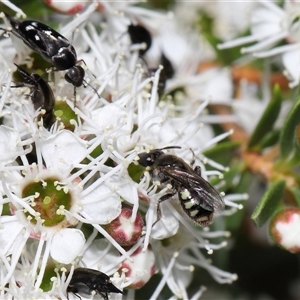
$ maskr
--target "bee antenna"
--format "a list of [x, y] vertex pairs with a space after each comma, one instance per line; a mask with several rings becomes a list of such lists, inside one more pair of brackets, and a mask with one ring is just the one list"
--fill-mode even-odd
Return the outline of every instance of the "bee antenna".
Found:
[[88, 86], [92, 89], [94, 90], [100, 100], [101, 97], [96, 89], [90, 84], [85, 80], [83, 82], [87, 85], [85, 86], [84, 84], [84, 87]]
[[181, 149], [181, 147], [179, 146], [168, 146], [163, 148], [159, 149], [161, 150], [172, 149]]
[[74, 91], [73, 95], [74, 99], [74, 107], [76, 107], [76, 95], [77, 95], [76, 91], [76, 87], [74, 85]]

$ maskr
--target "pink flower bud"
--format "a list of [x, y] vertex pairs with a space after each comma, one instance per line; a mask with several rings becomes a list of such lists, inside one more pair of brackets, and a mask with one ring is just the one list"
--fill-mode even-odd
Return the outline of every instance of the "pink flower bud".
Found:
[[138, 241], [141, 236], [143, 227], [144, 227], [144, 222], [141, 214], [137, 213], [136, 219], [133, 222], [131, 219], [132, 211], [132, 207], [123, 207], [119, 216], [107, 225], [105, 227], [106, 231], [122, 246], [132, 246]]
[[72, 15], [82, 11], [88, 3], [87, 1], [78, 2], [74, 2], [51, 0], [44, 0], [45, 2], [50, 8], [59, 13]]
[[150, 247], [144, 252], [142, 251], [142, 247], [139, 247], [131, 256], [133, 263], [128, 260], [123, 261], [121, 269], [125, 274], [128, 281], [133, 283], [128, 286], [129, 288], [138, 289], [144, 286], [150, 279], [153, 275], [155, 271], [155, 257], [153, 252]]
[[277, 245], [278, 245], [292, 253], [296, 253], [300, 251], [300, 208], [288, 208], [278, 213], [272, 220], [270, 224], [270, 234]]

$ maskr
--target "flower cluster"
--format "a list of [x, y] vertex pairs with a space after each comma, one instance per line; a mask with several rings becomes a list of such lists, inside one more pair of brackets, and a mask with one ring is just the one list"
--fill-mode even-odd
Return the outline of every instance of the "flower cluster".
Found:
[[[230, 131], [215, 137], [210, 124], [217, 121], [207, 113], [206, 108], [210, 100], [204, 97], [196, 98], [195, 85], [205, 79], [197, 77], [197, 65], [201, 62], [198, 54], [198, 39], [188, 39], [174, 15], [151, 11], [126, 2], [95, 2], [85, 6], [65, 9], [69, 13], [82, 12], [59, 29], [60, 33], [70, 39], [86, 72], [83, 85], [76, 87], [74, 100], [74, 87], [63, 78], [61, 72], [50, 72], [47, 77], [55, 98], [55, 105], [50, 126], [45, 126], [45, 108], [32, 103], [38, 88], [15, 79], [18, 72], [14, 64], [21, 65], [31, 74], [32, 70], [45, 69], [40, 61], [20, 39], [14, 36], [1, 39], [0, 83], [2, 88], [0, 111], [2, 122], [0, 129], [0, 265], [0, 299], [63, 299], [74, 270], [78, 266], [98, 270], [110, 276], [113, 284], [121, 291], [128, 289], [128, 297], [133, 299], [135, 289], [141, 288], [157, 273], [161, 274], [161, 280], [150, 299], [157, 299], [166, 284], [176, 297], [186, 299], [198, 299], [206, 288], [202, 287], [192, 295], [188, 294], [187, 288], [192, 279], [192, 272], [197, 267], [205, 268], [218, 283], [230, 283], [236, 279], [236, 275], [217, 269], [207, 259], [205, 254], [226, 246], [226, 242], [214, 243], [212, 239], [230, 236], [226, 230], [211, 231], [194, 226], [176, 205], [168, 202], [161, 203], [162, 218], [153, 226], [156, 220], [156, 201], [169, 190], [151, 183], [151, 179], [137, 163], [138, 153], [170, 146], [182, 146], [171, 151], [187, 162], [195, 159], [195, 165], [201, 165], [203, 179], [211, 175], [220, 177], [227, 168], [205, 157], [202, 152], [230, 135]], [[229, 215], [242, 206], [235, 201], [247, 199], [246, 195], [225, 195], [226, 208], [221, 215]], [[128, 34], [128, 27], [139, 25], [151, 34], [151, 40], [133, 42], [138, 33]], [[19, 17], [25, 14], [7, 1]], [[110, 299], [121, 299], [121, 293], [111, 293]], [[216, 169], [206, 172], [205, 163]], [[221, 227], [221, 217], [214, 218]], [[184, 96], [178, 88], [187, 89]], [[68, 298], [75, 299], [71, 292]], [[8, 27], [6, 22], [1, 28]]]
[[[242, 48], [242, 53], [252, 53], [255, 57], [260, 58], [270, 57], [280, 55], [281, 61], [277, 62], [277, 65], [283, 64], [285, 69], [284, 71], [290, 82], [289, 84], [291, 88], [295, 87], [299, 85], [300, 79], [299, 59], [298, 54], [300, 45], [299, 34], [299, 11], [300, 7], [298, 2], [287, 0], [283, 3], [283, 7], [279, 7], [277, 4], [270, 1], [257, 1], [257, 5], [251, 14], [251, 26], [250, 24], [251, 35], [245, 37], [241, 37], [224, 43], [219, 45], [220, 50], [221, 49], [238, 46], [254, 42], [254, 44], [250, 46]], [[280, 41], [281, 45], [277, 45]]]

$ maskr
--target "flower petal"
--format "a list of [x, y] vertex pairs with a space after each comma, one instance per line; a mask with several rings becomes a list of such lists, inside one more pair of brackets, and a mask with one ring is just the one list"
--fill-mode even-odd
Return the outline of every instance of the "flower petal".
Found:
[[176, 234], [178, 230], [179, 226], [179, 222], [178, 221], [173, 215], [167, 207], [162, 204], [161, 206], [162, 216], [160, 220], [153, 228], [151, 233], [151, 237], [154, 239], [162, 240], [163, 239], [168, 238]]
[[3, 223], [3, 226], [0, 230], [0, 253], [5, 256], [10, 254], [13, 252], [11, 248], [18, 245], [17, 240], [19, 239], [19, 235], [23, 229], [23, 225], [14, 217], [16, 216], [2, 216], [1, 219], [1, 223]]
[[103, 238], [104, 239], [100, 239], [94, 240], [90, 247], [84, 252], [84, 255], [82, 260], [85, 265], [89, 268], [101, 270], [102, 272], [111, 274], [116, 272], [120, 268], [120, 264], [116, 263], [116, 259], [120, 257], [120, 255], [117, 249], [111, 246], [107, 240]]
[[51, 257], [55, 260], [60, 263], [68, 264], [72, 262], [80, 253], [86, 241], [84, 236], [81, 230], [75, 229], [66, 228], [61, 230], [56, 234], [55, 234], [52, 240], [50, 252]]
[[19, 147], [18, 146], [20, 142], [20, 139], [19, 134], [16, 130], [3, 125], [1, 125], [0, 128], [0, 141], [5, 141], [4, 143], [0, 143], [0, 151], [1, 155], [0, 157], [0, 161], [7, 163], [14, 160], [19, 154], [17, 153]]
[[86, 147], [85, 143], [79, 138], [71, 132], [67, 130], [64, 130], [53, 136], [44, 141], [41, 146], [41, 151], [47, 167], [49, 169], [55, 169], [64, 172], [69, 172], [73, 169], [74, 165], [82, 161], [87, 154]]
[[122, 107], [116, 104], [112, 103], [101, 108], [93, 111], [93, 118], [96, 123], [98, 128], [100, 128], [104, 131], [112, 130], [116, 128], [116, 125], [119, 125], [122, 129], [123, 130], [128, 131], [130, 132], [132, 128], [131, 122], [127, 122], [127, 115], [126, 110]]
[[121, 201], [119, 196], [108, 187], [104, 184], [97, 187], [91, 192], [82, 198], [82, 202], [84, 211], [92, 218], [94, 223], [103, 224], [107, 224], [117, 217], [118, 217], [121, 212]]
[[288, 74], [289, 79], [291, 80], [291, 87], [294, 87], [299, 84], [300, 78], [300, 69], [299, 65], [300, 59], [299, 50], [293, 50], [295, 51], [290, 51], [282, 54], [282, 60]]

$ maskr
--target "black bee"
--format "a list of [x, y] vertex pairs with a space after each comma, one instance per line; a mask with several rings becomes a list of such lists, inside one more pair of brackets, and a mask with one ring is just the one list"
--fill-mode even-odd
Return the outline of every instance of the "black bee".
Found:
[[[23, 40], [23, 42], [33, 50], [40, 54], [44, 59], [52, 64], [55, 71], [67, 70], [65, 76], [65, 80], [74, 86], [74, 96], [76, 96], [76, 87], [80, 87], [83, 84], [85, 73], [84, 69], [80, 66], [76, 65], [78, 63], [76, 51], [69, 41], [66, 38], [50, 27], [38, 21], [28, 20], [20, 22], [6, 13], [4, 13], [6, 17], [9, 21], [12, 27], [11, 32], [17, 37]], [[10, 30], [0, 28], [8, 33]]]
[[138, 154], [139, 159], [138, 163], [143, 166], [148, 168], [153, 181], [158, 181], [164, 185], [170, 184], [172, 187], [171, 192], [163, 196], [158, 200], [157, 207], [157, 220], [153, 225], [161, 219], [160, 203], [170, 199], [177, 193], [183, 210], [187, 215], [190, 218], [199, 225], [204, 227], [212, 223], [214, 213], [218, 213], [224, 210], [225, 205], [223, 199], [213, 186], [201, 177], [201, 171], [200, 166], [196, 166], [194, 169], [180, 158], [174, 155], [165, 154], [162, 150], [182, 147], [173, 146], [160, 149], [156, 149], [149, 152], [145, 152]]
[[144, 43], [146, 44], [146, 48], [144, 49], [140, 49], [139, 51], [139, 55], [142, 56], [144, 55], [151, 46], [152, 42], [152, 38], [150, 32], [144, 27], [140, 25], [132, 25], [132, 24], [128, 26], [128, 33], [130, 37], [132, 44], [140, 44]]
[[[164, 66], [163, 67], [162, 71], [161, 69], [158, 85], [158, 95], [161, 96], [163, 95], [165, 88], [166, 82], [167, 80], [172, 78], [173, 77], [175, 72], [171, 62], [170, 61], [162, 52], [160, 60], [160, 65]], [[150, 74], [153, 75], [155, 74], [156, 69], [150, 69]]]
[[30, 88], [31, 92], [31, 98], [35, 111], [39, 108], [44, 109], [46, 112], [42, 115], [43, 123], [45, 128], [49, 129], [53, 123], [54, 113], [53, 109], [55, 104], [55, 100], [53, 92], [51, 88], [47, 82], [39, 75], [34, 73], [29, 73], [19, 66], [15, 64], [22, 76], [23, 76], [24, 82], [12, 87], [21, 87], [25, 86]]
[[[99, 294], [106, 300], [108, 300], [108, 293], [118, 293], [125, 294], [114, 286], [110, 281], [110, 277], [103, 273], [97, 270], [85, 268], [78, 268], [75, 269], [71, 280], [67, 288], [67, 293], [71, 292], [75, 295], [80, 299], [82, 298], [76, 293], [81, 293], [85, 294], [90, 295], [94, 292]], [[69, 300], [68, 296], [67, 297]]]
[[165, 68], [162, 70], [166, 79], [171, 79], [173, 77], [175, 72], [172, 64], [168, 58], [162, 53], [160, 61], [160, 64]]

